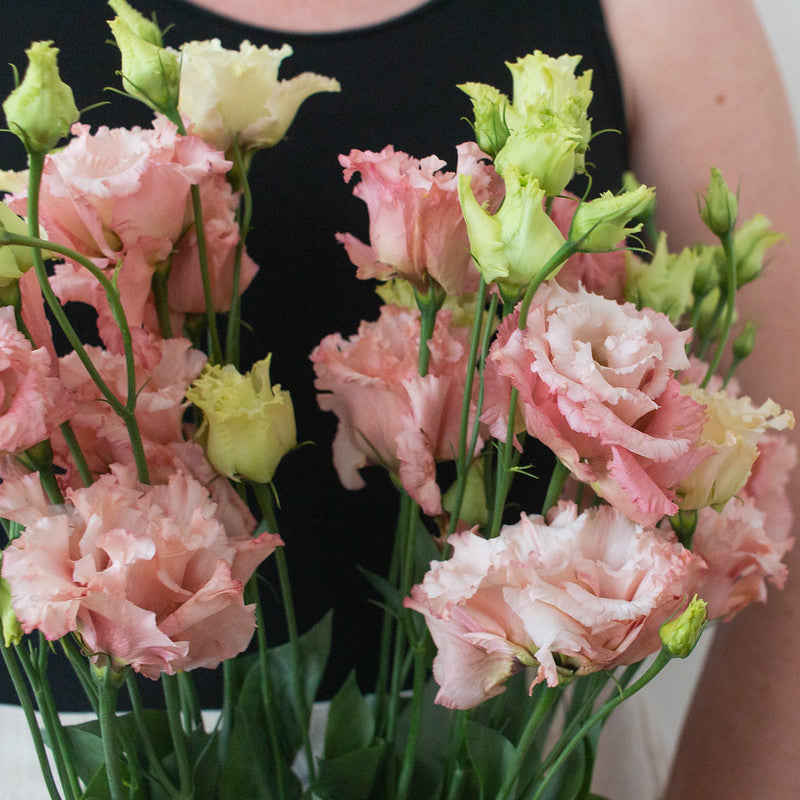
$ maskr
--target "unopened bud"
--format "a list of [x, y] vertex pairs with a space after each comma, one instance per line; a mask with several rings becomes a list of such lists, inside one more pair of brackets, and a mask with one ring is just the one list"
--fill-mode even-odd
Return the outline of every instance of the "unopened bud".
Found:
[[743, 329], [735, 339], [732, 346], [734, 358], [738, 361], [745, 359], [751, 354], [754, 346], [757, 327], [753, 321], [746, 321]]
[[700, 210], [700, 214], [703, 221], [714, 234], [721, 237], [733, 230], [738, 212], [738, 201], [736, 196], [730, 191], [719, 170], [711, 167], [711, 178], [704, 204]]
[[70, 86], [61, 81], [57, 63], [58, 48], [54, 47], [52, 41], [34, 42], [26, 52], [29, 64], [23, 80], [4, 102], [3, 107], [9, 129], [23, 141], [27, 150], [40, 153], [46, 153], [53, 149], [60, 140], [68, 135], [72, 124], [78, 120], [79, 115]]
[[707, 603], [695, 595], [683, 613], [677, 617], [663, 624], [660, 628], [660, 636], [663, 646], [674, 656], [680, 658], [686, 658], [693, 650], [703, 631], [707, 618]]

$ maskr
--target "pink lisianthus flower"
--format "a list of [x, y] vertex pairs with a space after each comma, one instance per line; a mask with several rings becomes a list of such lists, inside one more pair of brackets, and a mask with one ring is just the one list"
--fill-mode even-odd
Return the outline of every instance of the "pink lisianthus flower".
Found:
[[49, 351], [44, 347], [34, 349], [30, 342], [17, 328], [14, 311], [11, 306], [0, 307], [0, 453], [18, 453], [50, 437], [61, 423], [65, 422], [75, 410], [75, 401], [70, 391], [53, 373], [53, 362]]
[[538, 667], [534, 684], [544, 680], [555, 687], [565, 675], [584, 674], [638, 661], [660, 648], [659, 626], [683, 605], [703, 568], [702, 560], [657, 532], [640, 527], [608, 505], [578, 515], [574, 504], [562, 504], [549, 525], [539, 516], [522, 515], [520, 523], [503, 527], [498, 538], [487, 540], [471, 531], [452, 535], [453, 555], [448, 561], [434, 562], [422, 583], [414, 587], [405, 605], [424, 614], [438, 651], [434, 661], [434, 676], [441, 687], [435, 702], [454, 708], [469, 708], [503, 691], [506, 678], [527, 666]]
[[[577, 291], [579, 286], [583, 286], [586, 290], [620, 302], [624, 300], [625, 267], [624, 240], [619, 243], [620, 249], [601, 253], [580, 252], [573, 255], [562, 265], [555, 279], [560, 286], [572, 292]], [[564, 237], [568, 236], [573, 216], [580, 200], [567, 191], [552, 199], [551, 217]]]
[[[400, 275], [421, 291], [427, 290], [431, 278], [450, 295], [460, 295], [477, 290], [480, 276], [469, 252], [469, 240], [458, 197], [456, 173], [441, 171], [446, 163], [433, 155], [420, 161], [388, 145], [379, 153], [354, 150], [347, 156], [339, 156], [346, 182], [358, 171], [362, 180], [354, 187], [354, 195], [366, 201], [370, 218], [370, 245], [365, 244], [350, 234], [337, 233], [337, 239], [345, 245], [349, 257], [358, 268], [357, 277], [385, 279]], [[458, 145], [458, 173], [473, 175], [472, 186], [479, 202], [497, 203], [503, 195], [502, 182], [474, 142]]]
[[491, 369], [487, 371], [487, 403], [483, 418], [496, 438], [506, 439], [508, 404], [512, 385], [519, 391], [517, 418], [529, 432], [549, 447], [578, 480], [591, 484], [594, 491], [640, 524], [653, 527], [662, 516], [676, 513], [675, 487], [708, 453], [697, 445], [705, 417], [702, 405], [680, 393], [680, 387], [672, 373], [688, 364], [684, 350], [689, 333], [677, 331], [665, 315], [612, 301], [580, 288], [572, 293], [550, 282], [542, 285], [534, 296], [525, 330], [518, 330], [518, 313], [504, 319], [490, 353]]
[[25, 633], [38, 628], [50, 641], [76, 631], [91, 654], [107, 654], [117, 666], [128, 664], [150, 678], [199, 667], [213, 667], [245, 649], [255, 628], [254, 608], [243, 604], [243, 586], [260, 562], [282, 543], [279, 536], [268, 533], [230, 537], [216, 516], [216, 507], [200, 482], [179, 473], [165, 485], [139, 485], [131, 469], [119, 468], [88, 487], [67, 491], [66, 506], [49, 507], [34, 474], [0, 487], [0, 510], [4, 517], [23, 523], [27, 529], [3, 551], [2, 575], [11, 586], [13, 608]]
[[365, 485], [358, 470], [370, 464], [381, 464], [397, 475], [410, 496], [416, 500], [427, 514], [441, 514], [441, 493], [436, 481], [435, 461], [453, 459], [458, 447], [462, 398], [464, 392], [469, 329], [450, 327], [450, 312], [439, 311], [430, 345], [431, 354], [429, 372], [424, 378], [418, 375], [420, 320], [419, 311], [389, 305], [382, 307], [378, 322], [362, 322], [358, 334], [346, 340], [339, 334], [328, 335], [312, 353], [320, 408], [337, 414], [339, 422], [333, 445], [333, 459], [340, 479], [345, 488], [356, 489]]
[[[207, 257], [213, 309], [220, 312], [230, 310], [233, 287], [236, 249], [240, 238], [235, 212], [238, 206], [238, 199], [224, 175], [213, 172], [199, 183], [202, 205]], [[196, 229], [192, 224], [181, 239], [172, 258], [167, 286], [169, 309], [177, 313], [204, 313], [206, 309], [199, 261]], [[237, 294], [242, 294], [258, 271], [258, 265], [243, 251]]]
[[778, 588], [783, 588], [788, 570], [781, 560], [793, 544], [793, 539], [780, 529], [770, 527], [767, 514], [759, 509], [751, 498], [740, 499], [734, 496], [719, 513], [710, 507], [700, 509], [696, 528], [692, 542], [692, 551], [704, 560], [709, 570], [697, 588], [697, 594], [708, 602], [708, 618], [729, 618], [752, 601], [766, 601], [766, 580]]
[[[135, 417], [147, 451], [149, 442], [160, 445], [183, 441], [183, 414], [187, 405], [184, 396], [188, 387], [201, 371], [206, 361], [205, 354], [192, 348], [189, 340], [176, 338], [164, 340], [140, 330], [134, 340], [134, 354], [137, 394]], [[126, 427], [102, 396], [75, 353], [71, 352], [59, 359], [60, 380], [74, 394], [79, 408], [72, 418], [72, 428], [93, 473], [102, 475], [112, 463], [132, 464], [133, 456]], [[101, 376], [117, 397], [124, 401], [127, 395], [127, 374], [124, 354], [93, 346], [86, 346], [86, 351]], [[54, 450], [57, 461], [71, 473], [73, 468], [63, 440], [54, 439]]]
[[[121, 262], [117, 280], [125, 310], [131, 326], [141, 323], [155, 266], [168, 258], [188, 226], [186, 219], [190, 188], [210, 174], [225, 174], [232, 164], [197, 137], [179, 135], [174, 124], [158, 116], [152, 129], [109, 129], [101, 126], [93, 135], [88, 126], [77, 123], [71, 128], [74, 137], [64, 149], [46, 157], [40, 193], [40, 220], [52, 241], [68, 246], [94, 261], [99, 267], [112, 269]], [[8, 205], [19, 213], [24, 213], [27, 200], [24, 193], [10, 198]]]

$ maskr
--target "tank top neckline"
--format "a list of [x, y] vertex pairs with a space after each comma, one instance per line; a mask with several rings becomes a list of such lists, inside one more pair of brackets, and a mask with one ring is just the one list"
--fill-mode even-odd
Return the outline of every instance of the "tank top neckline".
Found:
[[193, 3], [188, 0], [177, 0], [178, 4], [201, 15], [224, 20], [228, 23], [264, 34], [310, 40], [314, 39], [325, 40], [344, 39], [350, 37], [369, 34], [386, 29], [398, 24], [402, 24], [430, 12], [433, 8], [444, 4], [448, 0], [427, 0], [417, 7], [406, 11], [382, 21], [367, 25], [328, 31], [296, 31], [280, 29], [248, 22], [216, 12]]

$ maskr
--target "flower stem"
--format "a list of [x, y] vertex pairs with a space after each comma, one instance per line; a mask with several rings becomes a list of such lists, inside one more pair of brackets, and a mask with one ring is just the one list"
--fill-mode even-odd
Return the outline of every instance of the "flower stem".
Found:
[[414, 676], [410, 712], [409, 727], [397, 789], [396, 800], [406, 800], [409, 789], [414, 767], [417, 744], [421, 723], [423, 692], [426, 674], [425, 646], [414, 647]]
[[721, 237], [721, 241], [725, 258], [727, 274], [727, 281], [725, 303], [725, 315], [723, 321], [723, 330], [705, 376], [699, 388], [705, 388], [718, 367], [729, 336], [734, 314], [737, 288], [737, 271], [732, 232], [728, 231]]
[[175, 676], [162, 673], [161, 680], [165, 700], [168, 722], [178, 768], [180, 790], [183, 797], [191, 797], [193, 792], [191, 767], [189, 757], [185, 733], [181, 723], [181, 712], [179, 690]]
[[116, 702], [120, 683], [111, 676], [113, 669], [106, 667], [105, 676], [100, 682], [99, 689], [99, 702], [100, 712], [99, 717], [102, 739], [106, 773], [108, 780], [111, 800], [124, 800], [124, 792], [121, 774], [121, 756], [116, 727], [117, 722], [116, 713]]
[[541, 512], [543, 516], [556, 504], [566, 481], [570, 473], [569, 469], [557, 458], [550, 479], [546, 495]]
[[510, 393], [507, 429], [505, 442], [501, 443], [500, 452], [500, 458], [498, 459], [492, 517], [489, 538], [494, 538], [498, 536], [502, 522], [503, 513], [505, 509], [505, 501], [513, 479], [511, 469], [514, 447], [514, 440], [515, 418], [518, 394], [518, 390], [513, 386]]
[[[312, 784], [316, 778], [316, 771], [308, 727], [310, 711], [305, 700], [301, 667], [297, 626], [287, 563], [283, 546], [277, 546], [274, 554], [278, 571], [282, 600], [289, 638], [290, 651], [292, 660], [292, 678], [293, 700], [303, 743], [309, 776]], [[257, 484], [252, 484], [259, 506], [271, 532], [277, 534], [278, 528], [274, 512], [271, 487], [267, 484]]]
[[247, 169], [238, 140], [236, 138], [231, 147], [231, 151], [236, 169], [242, 194], [239, 212], [239, 240], [236, 246], [230, 306], [228, 316], [228, 323], [226, 333], [225, 356], [226, 363], [232, 364], [239, 369], [240, 355], [241, 305], [240, 278], [242, 261], [245, 250], [245, 241], [251, 226], [252, 212], [252, 196], [247, 174]]
[[157, 268], [153, 275], [151, 283], [160, 333], [162, 338], [167, 339], [172, 338], [173, 334], [168, 301], [168, 270], [164, 270]]
[[512, 762], [504, 777], [503, 781], [496, 795], [496, 800], [507, 800], [517, 779], [523, 762], [528, 753], [542, 721], [546, 716], [548, 712], [561, 695], [560, 687], [543, 689], [526, 723], [516, 747]]
[[616, 706], [637, 692], [653, 679], [666, 665], [673, 657], [666, 648], [662, 648], [653, 663], [643, 676], [628, 688], [611, 696], [596, 712], [585, 721], [569, 742], [565, 745], [536, 789], [534, 793], [530, 796], [530, 800], [539, 800], [550, 782], [575, 748], [590, 731], [596, 725], [604, 720]]
[[17, 660], [11, 649], [0, 643], [0, 650], [26, 719], [45, 785], [51, 800], [62, 800], [54, 779], [47, 756], [43, 739], [35, 714], [34, 707]]

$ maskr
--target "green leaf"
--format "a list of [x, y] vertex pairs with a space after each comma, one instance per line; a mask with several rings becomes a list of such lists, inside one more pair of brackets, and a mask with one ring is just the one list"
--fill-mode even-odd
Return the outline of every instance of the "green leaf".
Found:
[[466, 726], [466, 737], [467, 753], [476, 773], [480, 787], [480, 799], [494, 797], [499, 789], [514, 760], [515, 750], [510, 741], [498, 731], [475, 722], [468, 719]]
[[74, 750], [76, 767], [78, 775], [85, 783], [93, 779], [100, 768], [105, 775], [105, 757], [98, 720], [93, 720], [79, 725], [65, 726], [65, 732]]
[[[422, 708], [412, 781], [409, 796], [415, 798], [437, 798], [450, 756], [454, 712], [434, 703], [435, 696], [438, 691], [438, 685], [431, 679], [426, 683], [423, 693]], [[410, 707], [407, 703], [396, 724], [395, 755], [401, 760], [408, 734]]]
[[351, 752], [368, 748], [372, 742], [375, 731], [375, 720], [369, 705], [361, 693], [356, 682], [355, 673], [351, 672], [344, 683], [331, 701], [326, 729], [324, 751], [325, 759], [334, 760]]
[[[227, 757], [223, 760], [218, 793], [219, 800], [241, 800], [245, 798], [256, 800], [278, 800], [277, 774], [263, 715], [248, 714], [240, 704], [235, 710]], [[301, 800], [302, 786], [287, 762], [282, 760], [279, 768], [286, 788], [285, 800]]]
[[353, 751], [334, 759], [318, 759], [318, 777], [313, 786], [314, 793], [327, 800], [368, 800], [381, 770], [385, 748], [385, 742], [379, 742], [369, 747]]

